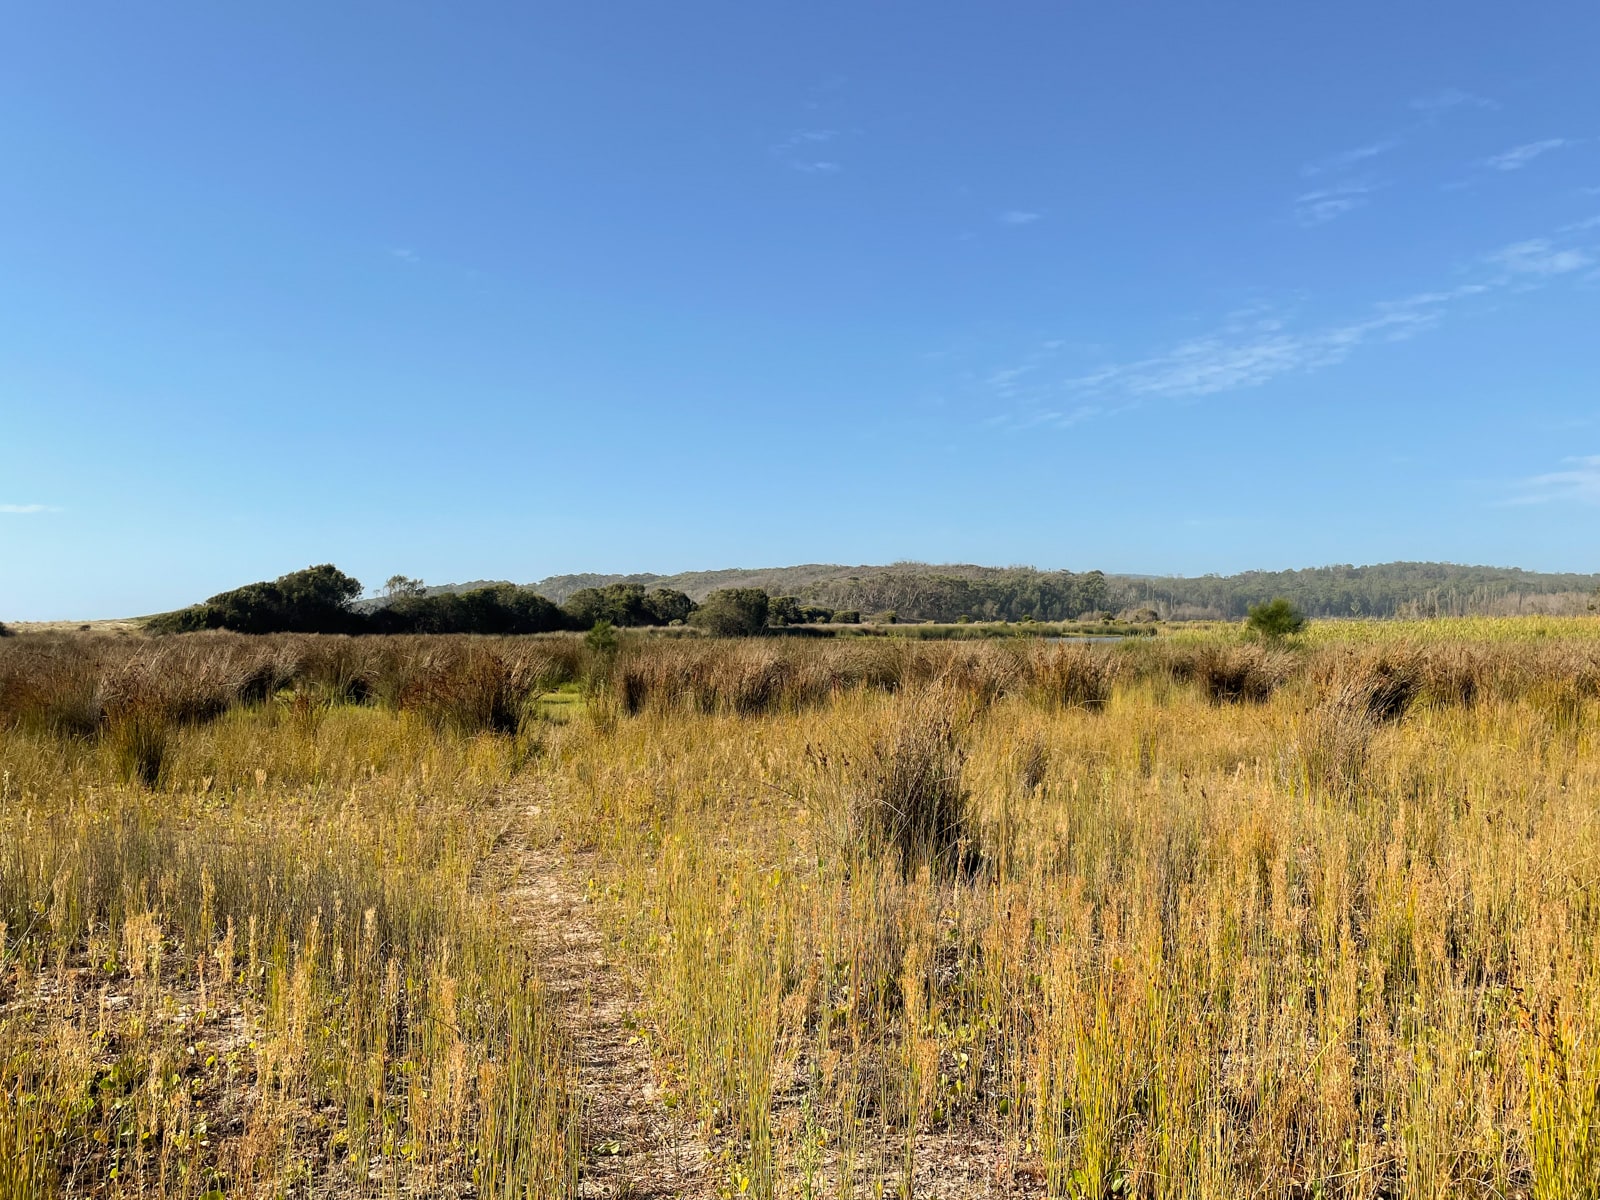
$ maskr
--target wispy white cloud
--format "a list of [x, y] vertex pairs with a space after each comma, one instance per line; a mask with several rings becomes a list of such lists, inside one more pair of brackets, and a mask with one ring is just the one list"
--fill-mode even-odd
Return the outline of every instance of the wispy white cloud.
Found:
[[813, 85], [809, 90], [809, 96], [804, 105], [809, 110], [817, 110], [836, 104], [840, 95], [844, 90], [848, 82], [846, 77], [836, 75], [824, 79]]
[[1106, 414], [1106, 409], [1098, 405], [1084, 404], [1064, 409], [1041, 408], [1019, 413], [1000, 413], [985, 419], [982, 424], [988, 427], [1015, 432], [1042, 427], [1067, 428]]
[[1367, 204], [1369, 196], [1378, 189], [1376, 185], [1362, 181], [1346, 181], [1327, 188], [1316, 189], [1302, 194], [1295, 199], [1295, 214], [1297, 222], [1306, 226], [1319, 225], [1336, 219]]
[[16, 503], [0, 504], [0, 514], [25, 515], [61, 511], [53, 506], [35, 503], [17, 504]]
[[1402, 138], [1392, 137], [1347, 150], [1304, 165], [1301, 170], [1302, 175], [1308, 178], [1346, 170], [1394, 150], [1402, 144]]
[[[1306, 163], [1300, 169], [1301, 176], [1306, 180], [1346, 176], [1357, 168], [1375, 166], [1375, 160], [1399, 150], [1420, 135], [1430, 130], [1448, 114], [1457, 109], [1474, 108], [1490, 109], [1500, 107], [1494, 101], [1457, 88], [1450, 88], [1412, 99], [1408, 107], [1416, 115], [1386, 136]], [[1366, 181], [1347, 181], [1307, 192], [1295, 198], [1295, 219], [1304, 226], [1315, 226], [1337, 218], [1365, 205], [1376, 186]]]
[[1548, 238], [1537, 238], [1510, 244], [1486, 256], [1486, 261], [1515, 276], [1557, 276], [1581, 269], [1592, 264], [1596, 260], [1588, 250], [1574, 247], [1558, 247]]
[[1518, 486], [1518, 494], [1507, 502], [1513, 504], [1538, 504], [1564, 501], [1600, 505], [1600, 455], [1570, 457], [1564, 460], [1565, 469], [1538, 475], [1522, 480]]
[[1410, 103], [1410, 109], [1430, 117], [1435, 117], [1455, 109], [1465, 107], [1494, 110], [1501, 106], [1495, 101], [1457, 88], [1448, 88], [1414, 99]]
[[1065, 382], [1068, 392], [1123, 395], [1134, 399], [1199, 397], [1258, 386], [1285, 375], [1308, 372], [1342, 363], [1362, 345], [1376, 340], [1401, 341], [1439, 321], [1444, 307], [1457, 297], [1449, 293], [1430, 293], [1374, 306], [1368, 316], [1307, 331], [1280, 329], [1240, 336], [1226, 330], [1183, 341], [1167, 352], [1140, 360], [1109, 365]]
[[811, 144], [831, 142], [839, 136], [839, 131], [832, 129], [810, 129], [796, 131], [774, 147], [775, 151], [780, 152]]
[[1036, 351], [1015, 367], [1001, 366], [974, 380], [994, 398], [1024, 409], [1008, 423], [1058, 423], [1069, 412], [1075, 421], [1118, 412], [1148, 401], [1192, 399], [1261, 386], [1283, 377], [1314, 372], [1341, 364], [1365, 346], [1406, 341], [1441, 323], [1459, 304], [1474, 298], [1544, 287], [1600, 261], [1600, 249], [1555, 235], [1516, 242], [1478, 257], [1476, 277], [1439, 288], [1379, 301], [1351, 317], [1307, 328], [1291, 314], [1257, 307], [1231, 314], [1209, 333], [1183, 340], [1167, 349], [1142, 358], [1110, 362], [1078, 375], [1052, 378], [1044, 360]]
[[1500, 171], [1513, 171], [1522, 169], [1538, 158], [1550, 152], [1569, 146], [1573, 144], [1569, 139], [1557, 137], [1526, 143], [1482, 160], [1481, 165]]
[[996, 395], [1004, 398], [1016, 395], [1021, 381], [1038, 370], [1038, 366], [1035, 362], [1012, 367], [1002, 368], [991, 371], [983, 381], [985, 387]]
[[1031, 224], [1041, 219], [1042, 213], [1026, 210], [1012, 209], [1000, 213], [998, 219], [1005, 224], [1015, 226]]
[[808, 174], [832, 174], [843, 170], [843, 166], [836, 159], [824, 157], [821, 148], [841, 137], [841, 131], [834, 129], [800, 129], [769, 148], [771, 155], [789, 169]]
[[413, 249], [398, 247], [392, 248], [387, 252], [393, 257], [408, 264], [416, 264], [421, 261], [420, 257]]

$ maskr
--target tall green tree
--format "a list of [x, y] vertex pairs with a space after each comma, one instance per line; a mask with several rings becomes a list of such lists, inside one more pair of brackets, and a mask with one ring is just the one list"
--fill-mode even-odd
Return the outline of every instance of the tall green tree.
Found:
[[733, 588], [714, 591], [709, 594], [692, 616], [690, 621], [717, 636], [751, 636], [761, 633], [766, 626], [770, 600], [767, 591], [757, 588]]
[[280, 576], [276, 580], [257, 582], [213, 596], [200, 605], [160, 618], [150, 624], [157, 632], [179, 632], [192, 629], [217, 628], [246, 633], [298, 632], [317, 633], [342, 633], [359, 631], [363, 619], [350, 607], [362, 590], [360, 582], [328, 563]]
[[647, 611], [653, 619], [652, 624], [665, 625], [685, 621], [690, 617], [696, 606], [693, 600], [684, 592], [666, 588], [658, 588], [650, 591], [644, 598], [644, 604]]

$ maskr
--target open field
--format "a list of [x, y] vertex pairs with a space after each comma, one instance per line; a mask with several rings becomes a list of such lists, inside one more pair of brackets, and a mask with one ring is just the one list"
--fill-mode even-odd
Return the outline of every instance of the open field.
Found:
[[0, 643], [0, 1196], [705, 1196], [1600, 1197], [1600, 619], [1510, 618], [1314, 625], [1292, 645], [1247, 644], [1231, 626], [1087, 647], [1013, 638], [978, 641], [626, 639], [613, 651], [572, 638], [23, 635]]
[[125, 618], [84, 621], [36, 621], [12, 622], [10, 628], [18, 633], [43, 634], [60, 634], [73, 632], [130, 636], [144, 633], [144, 618]]

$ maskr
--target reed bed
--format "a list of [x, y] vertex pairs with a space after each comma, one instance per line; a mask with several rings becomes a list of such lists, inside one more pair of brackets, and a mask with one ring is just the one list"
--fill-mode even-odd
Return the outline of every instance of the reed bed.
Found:
[[[1600, 625], [1539, 619], [1540, 631], [1494, 621], [1322, 628], [1288, 647], [1248, 643], [1232, 631], [1107, 646], [1027, 642], [624, 641], [614, 651], [575, 639], [11, 638], [0, 644], [0, 1195], [572, 1194], [583, 1172], [582, 1082], [528, 955], [475, 881], [499, 831], [504, 796], [536, 795], [530, 837], [582, 856], [617, 968], [637, 985], [639, 1030], [656, 1057], [651, 1097], [694, 1120], [711, 1151], [712, 1189], [731, 1196], [1600, 1197]], [[562, 720], [541, 697], [582, 696]]]

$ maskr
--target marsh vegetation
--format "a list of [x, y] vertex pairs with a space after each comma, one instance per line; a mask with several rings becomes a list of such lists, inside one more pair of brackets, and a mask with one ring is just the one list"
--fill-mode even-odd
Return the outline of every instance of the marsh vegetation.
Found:
[[578, 1008], [552, 999], [540, 941], [524, 936], [499, 866], [510, 838], [534, 861], [561, 861], [632, 1005], [626, 1020], [649, 1067], [636, 1103], [690, 1129], [701, 1148], [688, 1191], [735, 1196], [1600, 1196], [1600, 759], [1600, 629], [1591, 618], [1411, 622], [1315, 624], [1291, 638], [1253, 642], [1228, 629], [1088, 646], [1015, 639], [974, 642], [271, 636], [206, 633], [164, 638], [19, 635], [0, 644], [0, 1196], [318, 1196], [652, 1194], [651, 1151], [597, 1127]]

